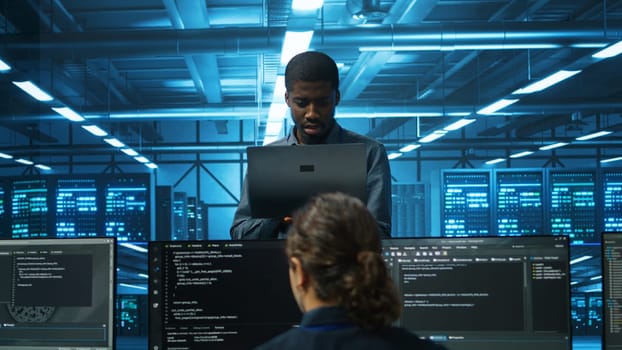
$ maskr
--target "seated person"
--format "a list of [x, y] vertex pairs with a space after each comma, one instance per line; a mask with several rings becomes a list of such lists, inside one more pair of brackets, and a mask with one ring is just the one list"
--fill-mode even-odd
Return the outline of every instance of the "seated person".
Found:
[[[340, 100], [339, 83], [339, 73], [336, 63], [326, 54], [314, 51], [308, 51], [297, 55], [288, 62], [285, 72], [285, 83], [286, 87], [285, 100], [289, 107], [294, 125], [287, 136], [272, 143], [271, 145], [324, 144], [347, 143], [362, 143], [366, 145], [367, 153], [367, 206], [376, 220], [375, 224], [383, 237], [390, 238], [391, 226], [391, 177], [388, 157], [383, 144], [369, 137], [355, 133], [340, 126], [335, 119], [335, 110]], [[241, 198], [230, 229], [231, 239], [267, 239], [284, 238], [287, 231], [289, 218], [252, 218], [248, 197], [248, 186], [245, 178], [242, 189]]]
[[334, 349], [381, 350], [386, 349], [443, 350], [443, 347], [431, 341], [423, 339], [403, 328], [390, 326], [401, 314], [401, 303], [396, 289], [390, 277], [381, 252], [381, 243], [374, 218], [364, 204], [358, 199], [341, 193], [328, 193], [316, 196], [295, 214], [286, 240], [286, 253], [288, 258], [290, 283], [293, 295], [303, 314], [300, 326], [285, 332], [260, 346], [255, 350], [286, 349], [304, 350], [308, 349], [327, 350]]

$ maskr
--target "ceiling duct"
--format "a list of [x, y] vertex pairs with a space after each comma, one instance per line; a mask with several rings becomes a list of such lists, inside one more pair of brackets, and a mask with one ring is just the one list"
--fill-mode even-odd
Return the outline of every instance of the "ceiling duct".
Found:
[[388, 14], [388, 9], [382, 8], [380, 4], [380, 0], [348, 0], [346, 4], [347, 8], [350, 13], [352, 18], [360, 23], [377, 22], [381, 22]]
[[[203, 29], [134, 31], [84, 32], [21, 34], [3, 35], [3, 48], [17, 55], [35, 53], [42, 57], [129, 57], [133, 56], [146, 57], [151, 55], [228, 54], [279, 53], [286, 28], [209, 28]], [[556, 45], [564, 47], [576, 44], [595, 44], [604, 45], [611, 42], [607, 37], [617, 37], [622, 31], [622, 21], [610, 21], [607, 30], [603, 32], [602, 23], [595, 22], [541, 23], [530, 22], [502, 23], [456, 23], [449, 25], [431, 23], [418, 25], [345, 26], [323, 29], [321, 36], [314, 37], [313, 47], [319, 50], [331, 48], [359, 48], [363, 46], [445, 46], [450, 47], [458, 45]]]

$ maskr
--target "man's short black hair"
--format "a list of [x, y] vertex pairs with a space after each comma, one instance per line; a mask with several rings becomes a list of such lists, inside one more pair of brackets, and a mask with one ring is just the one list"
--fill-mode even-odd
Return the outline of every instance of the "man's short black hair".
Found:
[[324, 82], [322, 81], [330, 82], [335, 90], [339, 90], [339, 74], [337, 66], [334, 60], [329, 56], [323, 53], [315, 51], [307, 51], [294, 56], [288, 63], [285, 70], [285, 83], [287, 91], [291, 91], [295, 81], [318, 82], [316, 81]]

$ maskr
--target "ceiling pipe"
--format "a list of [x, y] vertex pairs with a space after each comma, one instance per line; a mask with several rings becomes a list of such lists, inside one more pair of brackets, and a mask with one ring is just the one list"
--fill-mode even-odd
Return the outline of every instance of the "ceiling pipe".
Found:
[[[77, 55], [85, 57], [120, 56], [182, 55], [202, 53], [221, 54], [242, 54], [279, 53], [286, 28], [236, 28], [176, 29], [167, 30], [45, 33], [3, 35], [3, 48], [13, 53], [24, 51], [37, 51], [41, 56], [70, 57]], [[622, 38], [622, 21], [611, 21], [605, 30], [600, 22], [579, 22], [557, 23], [550, 22], [470, 23], [402, 25], [371, 25], [324, 28], [317, 31], [311, 46], [318, 50], [334, 48], [352, 48], [382, 46], [396, 47], [403, 46], [437, 46], [450, 47], [460, 45], [553, 45], [566, 46], [574, 44], [607, 44]]]
[[[237, 105], [233, 106], [229, 104], [217, 104], [199, 108], [128, 109], [124, 110], [92, 109], [85, 108], [82, 113], [87, 120], [100, 120], [105, 122], [143, 120], [165, 120], [169, 119], [182, 120], [228, 120], [255, 119], [259, 115], [267, 115], [269, 108], [269, 104], [264, 104], [260, 107], [255, 104]], [[398, 118], [427, 117], [442, 117], [444, 112], [446, 117], [459, 117], [474, 112], [475, 107], [470, 105], [415, 104], [409, 105], [405, 103], [397, 105], [367, 105], [363, 103], [350, 102], [338, 104], [335, 118]], [[538, 116], [552, 113], [557, 114], [575, 112], [579, 110], [585, 113], [613, 113], [622, 109], [622, 101], [595, 101], [590, 103], [574, 103], [524, 104], [509, 107], [497, 113], [498, 116]], [[25, 114], [2, 118], [4, 123], [63, 119], [58, 114]], [[491, 116], [480, 116], [485, 119]]]

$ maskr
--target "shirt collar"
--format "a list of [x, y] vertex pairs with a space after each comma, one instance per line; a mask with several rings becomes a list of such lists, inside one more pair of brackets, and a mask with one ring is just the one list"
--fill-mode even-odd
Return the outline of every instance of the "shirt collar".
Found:
[[[335, 121], [334, 125], [329, 132], [325, 140], [325, 143], [328, 144], [341, 143], [341, 137], [342, 129], [340, 125]], [[300, 144], [297, 139], [295, 135], [295, 126], [291, 128], [291, 129], [286, 139], [287, 145], [296, 145]]]

